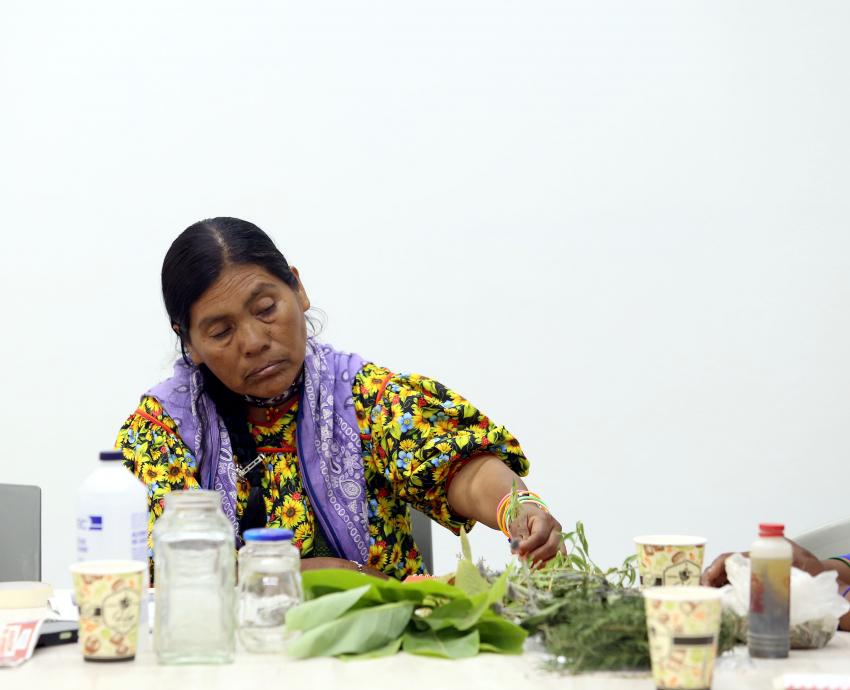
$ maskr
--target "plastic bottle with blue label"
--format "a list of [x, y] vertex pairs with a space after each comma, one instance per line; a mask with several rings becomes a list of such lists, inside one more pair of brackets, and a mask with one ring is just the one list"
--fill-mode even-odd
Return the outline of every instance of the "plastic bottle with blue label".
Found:
[[79, 561], [126, 559], [147, 561], [148, 555], [147, 535], [148, 513], [147, 488], [123, 464], [123, 453], [119, 450], [100, 452], [100, 464], [83, 482], [78, 489], [77, 512], [77, 557]]

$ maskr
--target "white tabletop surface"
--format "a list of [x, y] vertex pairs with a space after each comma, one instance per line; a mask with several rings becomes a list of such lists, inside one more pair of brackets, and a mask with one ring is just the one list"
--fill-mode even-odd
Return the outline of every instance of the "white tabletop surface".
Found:
[[[60, 690], [189, 690], [196, 687], [205, 690], [230, 690], [246, 688], [252, 690], [288, 690], [294, 688], [354, 690], [396, 689], [437, 690], [444, 688], [533, 689], [653, 690], [654, 685], [649, 674], [590, 674], [571, 676], [550, 672], [541, 668], [543, 656], [532, 650], [521, 656], [483, 654], [470, 659], [453, 661], [400, 654], [382, 659], [346, 662], [333, 659], [292, 660], [284, 656], [238, 653], [234, 664], [219, 666], [158, 666], [147, 638], [135, 661], [108, 664], [84, 662], [76, 645], [66, 644], [37, 650], [29, 661], [16, 669], [0, 669], [0, 689], [5, 690]], [[772, 688], [774, 679], [782, 674], [803, 672], [850, 674], [850, 633], [840, 633], [822, 650], [792, 651], [789, 659], [773, 661], [751, 660], [742, 646], [718, 660], [713, 690], [741, 689], [756, 690]]]

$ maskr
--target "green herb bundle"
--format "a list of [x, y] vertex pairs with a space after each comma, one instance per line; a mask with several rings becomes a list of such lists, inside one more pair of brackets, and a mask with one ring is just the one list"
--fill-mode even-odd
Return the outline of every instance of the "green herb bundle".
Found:
[[[650, 665], [644, 603], [640, 591], [633, 586], [636, 580], [635, 556], [630, 556], [619, 566], [604, 570], [592, 561], [583, 524], [578, 522], [574, 531], [562, 535], [568, 555], [560, 554], [538, 569], [530, 569], [526, 564], [509, 575], [506, 600], [500, 611], [510, 620], [520, 624], [532, 633], [540, 632], [545, 649], [553, 656], [553, 666], [574, 672], [616, 670], [649, 669]], [[724, 616], [719, 643], [719, 653], [735, 645], [734, 623]]]

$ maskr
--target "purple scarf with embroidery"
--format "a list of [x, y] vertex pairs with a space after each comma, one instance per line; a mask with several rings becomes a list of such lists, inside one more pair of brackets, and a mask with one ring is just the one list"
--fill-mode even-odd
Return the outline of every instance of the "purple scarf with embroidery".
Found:
[[[316, 517], [330, 544], [340, 557], [363, 563], [368, 559], [369, 540], [364, 471], [360, 438], [352, 392], [354, 378], [365, 362], [359, 355], [340, 352], [309, 337], [306, 347], [303, 382], [296, 426], [299, 464], [303, 483]], [[222, 509], [233, 527], [237, 540], [241, 542], [236, 514], [236, 470], [229, 436], [212, 400], [203, 390], [203, 376], [199, 368], [177, 359], [172, 377], [152, 388], [147, 394], [156, 398], [166, 412], [177, 424], [179, 434], [199, 463], [199, 482], [202, 488], [215, 490], [222, 496]]]

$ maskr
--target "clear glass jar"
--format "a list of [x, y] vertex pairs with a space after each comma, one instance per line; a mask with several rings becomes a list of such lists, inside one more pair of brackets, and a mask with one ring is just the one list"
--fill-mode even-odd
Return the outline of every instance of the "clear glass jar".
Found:
[[244, 532], [245, 544], [239, 553], [238, 622], [240, 640], [247, 651], [265, 653], [284, 651], [286, 640], [284, 627], [286, 612], [303, 600], [300, 571], [300, 555], [298, 549], [291, 543], [292, 531], [284, 529], [252, 529]]
[[165, 500], [165, 510], [153, 528], [155, 592], [154, 648], [160, 664], [212, 664], [232, 662], [235, 648], [235, 547], [232, 527], [221, 509], [220, 496], [216, 491], [191, 490], [167, 493]]

